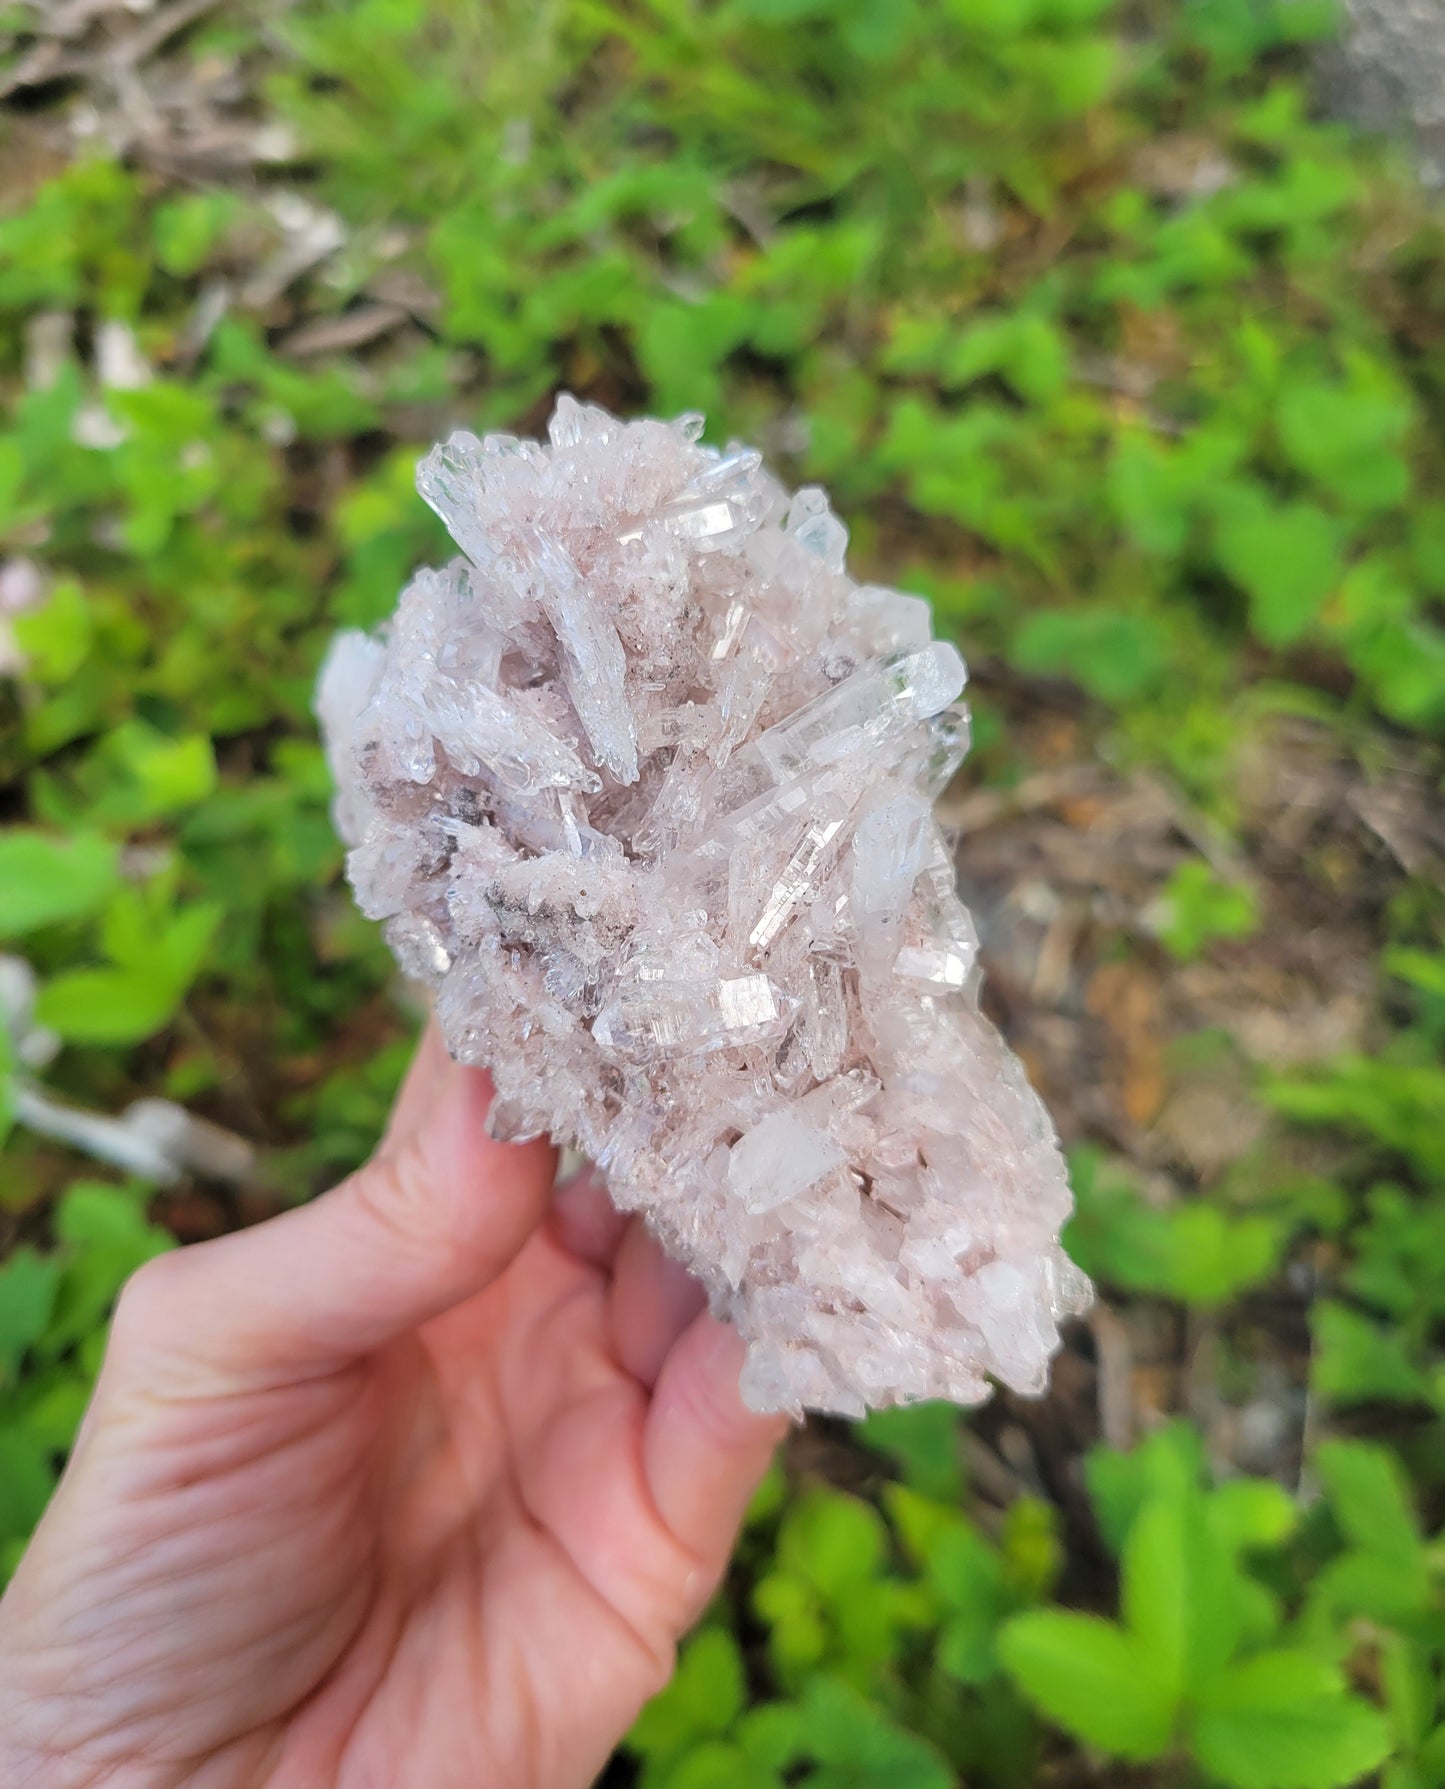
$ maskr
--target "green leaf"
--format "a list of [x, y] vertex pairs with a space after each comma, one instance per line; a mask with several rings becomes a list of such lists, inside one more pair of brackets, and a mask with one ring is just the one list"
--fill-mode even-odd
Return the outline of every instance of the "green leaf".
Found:
[[774, 1772], [758, 1765], [735, 1744], [709, 1739], [663, 1768], [648, 1770], [643, 1779], [643, 1789], [738, 1789], [739, 1784], [757, 1785], [759, 1789], [783, 1789], [782, 1779]]
[[1233, 1666], [1218, 1678], [1204, 1699], [1191, 1731], [1192, 1748], [1201, 1765], [1231, 1789], [1330, 1789], [1354, 1783], [1381, 1763], [1391, 1750], [1388, 1725], [1378, 1710], [1345, 1692], [1337, 1670], [1309, 1654], [1290, 1650], [1262, 1654]]
[[16, 1119], [16, 1080], [13, 1038], [7, 1026], [0, 1024], [0, 1148], [2, 1148], [13, 1130]]
[[1324, 1124], [1361, 1131], [1384, 1147], [1414, 1163], [1428, 1177], [1445, 1176], [1445, 1128], [1438, 1123], [1438, 1113], [1445, 1108], [1445, 1070], [1406, 1033], [1398, 1041], [1398, 1045], [1370, 1056], [1344, 1055], [1314, 1073], [1268, 1080], [1262, 1092], [1277, 1109], [1303, 1123]]
[[959, 1439], [959, 1413], [954, 1405], [935, 1401], [872, 1411], [855, 1431], [859, 1439], [899, 1463], [906, 1483], [925, 1496], [948, 1502], [959, 1500], [963, 1491], [963, 1477]]
[[1343, 1635], [1350, 1617], [1361, 1616], [1385, 1625], [1398, 1626], [1426, 1610], [1431, 1600], [1431, 1582], [1420, 1563], [1408, 1564], [1387, 1553], [1352, 1548], [1321, 1565], [1308, 1588], [1307, 1610], [1318, 1630]]
[[936, 1656], [940, 1669], [968, 1684], [982, 1684], [997, 1669], [996, 1636], [1001, 1617], [1011, 1609], [1003, 1591], [1003, 1563], [998, 1553], [970, 1523], [959, 1519], [940, 1532], [930, 1548], [927, 1566], [928, 1578], [949, 1614], [939, 1638]]
[[1281, 398], [1277, 421], [1282, 446], [1294, 465], [1345, 502], [1366, 509], [1383, 508], [1402, 502], [1408, 491], [1410, 471], [1397, 449], [1412, 417], [1409, 403], [1396, 394], [1311, 382], [1290, 386]]
[[1237, 1478], [1224, 1483], [1209, 1497], [1209, 1517], [1215, 1532], [1233, 1549], [1275, 1547], [1286, 1541], [1298, 1525], [1299, 1509], [1294, 1499], [1276, 1481], [1260, 1478]]
[[940, 1537], [961, 1522], [967, 1523], [967, 1519], [954, 1507], [926, 1497], [906, 1485], [887, 1484], [882, 1487], [882, 1501], [894, 1530], [911, 1556], [920, 1563], [926, 1561]]
[[828, 18], [834, 10], [834, 0], [733, 0], [740, 15], [762, 24], [787, 27], [802, 24], [811, 20]]
[[59, 580], [38, 610], [18, 616], [12, 624], [17, 642], [25, 658], [28, 675], [50, 686], [62, 685], [79, 671], [92, 647], [93, 628], [91, 612], [79, 583], [71, 579]]
[[1146, 553], [1170, 556], [1183, 552], [1193, 520], [1192, 507], [1169, 458], [1146, 435], [1126, 433], [1118, 441], [1109, 471], [1109, 489], [1114, 509], [1130, 538]]
[[982, 1604], [945, 1618], [939, 1631], [935, 1651], [936, 1664], [941, 1671], [965, 1684], [980, 1687], [993, 1676], [998, 1667], [998, 1656], [995, 1641], [996, 1611]]
[[1323, 510], [1305, 503], [1272, 505], [1254, 491], [1244, 490], [1222, 508], [1215, 535], [1216, 554], [1224, 571], [1249, 594], [1253, 629], [1266, 644], [1282, 648], [1303, 638], [1343, 573], [1344, 532], [1340, 524]]
[[1108, 488], [1113, 507], [1130, 539], [1144, 552], [1173, 559], [1184, 551], [1209, 495], [1243, 458], [1248, 444], [1238, 432], [1217, 426], [1199, 426], [1179, 444], [1165, 447], [1151, 433], [1135, 428], [1124, 429], [1118, 436], [1108, 471]]
[[1274, 0], [1270, 15], [1277, 40], [1286, 44], [1306, 44], [1337, 37], [1341, 26], [1341, 0]]
[[7, 533], [25, 520], [25, 506], [22, 499], [22, 488], [25, 478], [25, 461], [20, 443], [11, 436], [0, 436], [0, 531]]
[[58, 1201], [54, 1220], [57, 1237], [65, 1247], [64, 1266], [53, 1321], [45, 1339], [45, 1352], [51, 1357], [101, 1331], [108, 1311], [125, 1282], [145, 1261], [175, 1246], [170, 1234], [146, 1221], [144, 1197], [114, 1184], [97, 1181], [75, 1182]]
[[967, 20], [970, 28], [985, 37], [1007, 40], [1022, 37], [1034, 24], [1038, 16], [1039, 0], [953, 0], [956, 15]]
[[138, 719], [129, 719], [107, 734], [92, 754], [83, 772], [86, 783], [97, 792], [87, 814], [94, 823], [109, 826], [137, 827], [183, 812], [206, 800], [216, 788], [217, 772], [212, 741], [204, 734], [172, 736]]
[[1188, 858], [1178, 866], [1162, 894], [1157, 928], [1159, 937], [1174, 956], [1191, 962], [1216, 940], [1248, 938], [1259, 928], [1258, 905], [1252, 890], [1243, 884], [1223, 881], [1202, 859]]
[[218, 902], [198, 902], [171, 913], [157, 907], [157, 902], [132, 889], [122, 889], [107, 909], [101, 932], [101, 944], [117, 967], [155, 981], [159, 990], [168, 990], [176, 1003], [192, 984], [203, 965], [226, 909]]
[[1057, 1512], [1053, 1504], [1043, 1498], [1025, 1495], [1015, 1499], [1007, 1510], [999, 1536], [999, 1548], [1004, 1569], [1004, 1584], [1011, 1593], [1028, 1600], [1044, 1598], [1051, 1593], [1064, 1563]]
[[74, 1371], [68, 1364], [61, 1368], [45, 1367], [27, 1378], [23, 1394], [23, 1418], [25, 1428], [41, 1447], [58, 1456], [71, 1448], [89, 1402], [93, 1381], [88, 1373]]
[[101, 837], [83, 832], [62, 839], [39, 831], [16, 828], [0, 835], [0, 937], [17, 937], [46, 925], [84, 918], [100, 909], [116, 885], [118, 858], [116, 846]]
[[1414, 616], [1403, 621], [1385, 617], [1372, 626], [1355, 630], [1345, 643], [1348, 660], [1383, 713], [1408, 727], [1432, 729], [1445, 719], [1445, 630]]
[[1123, 1617], [1153, 1667], [1176, 1696], [1192, 1694], [1234, 1654], [1245, 1610], [1237, 1569], [1207, 1518], [1203, 1498], [1198, 1492], [1152, 1501], [1136, 1516], [1123, 1551], [1121, 1599]]
[[914, 39], [922, 15], [919, 0], [897, 0], [896, 4], [883, 5], [874, 0], [841, 20], [842, 34], [853, 53], [866, 62], [886, 62], [898, 58]]
[[664, 413], [691, 408], [713, 409], [719, 389], [716, 370], [746, 336], [751, 318], [746, 303], [732, 294], [722, 293], [690, 303], [664, 297], [653, 301], [636, 328], [636, 350], [639, 364], [652, 386], [654, 404]]
[[1077, 1211], [1065, 1230], [1065, 1245], [1072, 1258], [1090, 1275], [1128, 1288], [1157, 1293], [1205, 1308], [1224, 1303], [1245, 1289], [1266, 1282], [1274, 1274], [1288, 1233], [1279, 1219], [1252, 1213], [1235, 1218], [1217, 1205], [1196, 1200], [1161, 1209], [1147, 1204], [1131, 1185], [1076, 1177]]
[[180, 278], [195, 273], [202, 267], [240, 210], [240, 203], [234, 194], [224, 188], [213, 188], [171, 200], [157, 208], [153, 221], [157, 263], [169, 273]]
[[824, 1767], [808, 1778], [810, 1789], [831, 1785], [833, 1789], [954, 1789], [955, 1775], [950, 1765], [926, 1740], [894, 1724], [883, 1712], [847, 1685], [830, 1677], [814, 1677], [808, 1684], [800, 1703], [806, 1720], [806, 1752]]
[[1243, 1291], [1266, 1283], [1276, 1272], [1286, 1236], [1279, 1221], [1253, 1213], [1234, 1218], [1210, 1204], [1189, 1204], [1171, 1214], [1168, 1256], [1170, 1267], [1164, 1287], [1183, 1302], [1205, 1309], [1223, 1304]]
[[889, 1545], [886, 1527], [874, 1508], [860, 1499], [830, 1490], [817, 1490], [798, 1499], [786, 1513], [778, 1536], [777, 1566], [803, 1579], [829, 1601], [850, 1594], [861, 1581], [875, 1577], [882, 1565]]
[[1409, 1500], [1404, 1475], [1396, 1457], [1383, 1447], [1362, 1441], [1337, 1439], [1324, 1442], [1315, 1450], [1314, 1463], [1323, 1483], [1332, 1514], [1342, 1532], [1356, 1547], [1392, 1560], [1409, 1569], [1425, 1572], [1424, 1547]]
[[666, 1689], [642, 1710], [628, 1737], [628, 1747], [653, 1759], [675, 1758], [699, 1738], [726, 1733], [744, 1704], [744, 1683], [742, 1661], [734, 1638], [722, 1628], [705, 1628], [684, 1646], [672, 1680]]
[[1098, 1617], [1057, 1610], [1028, 1611], [1012, 1618], [1001, 1631], [998, 1643], [1001, 1662], [1027, 1698], [1046, 1716], [1082, 1741], [1128, 1759], [1144, 1760], [1160, 1756], [1170, 1744], [1177, 1698], [1138, 1637]]
[[[804, 1712], [793, 1703], [770, 1702], [744, 1712], [735, 1725], [734, 1738], [753, 1770], [780, 1772], [790, 1769], [805, 1754], [807, 1722]], [[743, 1776], [739, 1782], [751, 1781], [751, 1777]]]
[[0, 1425], [0, 1539], [26, 1538], [43, 1513], [54, 1486], [55, 1476], [47, 1447], [24, 1427]]
[[1351, 1306], [1332, 1301], [1321, 1301], [1313, 1312], [1311, 1324], [1315, 1342], [1314, 1383], [1323, 1396], [1345, 1406], [1377, 1399], [1407, 1403], [1430, 1400], [1430, 1381], [1413, 1356], [1407, 1338], [1397, 1325], [1379, 1325]]
[[1345, 1280], [1350, 1291], [1362, 1300], [1407, 1322], [1413, 1314], [1427, 1312], [1445, 1315], [1445, 1201], [1415, 1197], [1396, 1186], [1382, 1185], [1372, 1188], [1366, 1199], [1368, 1222], [1354, 1235], [1355, 1261]]
[[173, 991], [177, 999], [192, 985], [204, 964], [226, 911], [219, 902], [202, 902], [186, 907], [176, 914], [155, 936], [149, 956], [152, 972]]
[[1157, 685], [1166, 659], [1165, 636], [1152, 617], [1099, 608], [1083, 610], [1043, 610], [1028, 617], [1015, 636], [1009, 657], [1022, 669], [1068, 675], [1101, 701], [1118, 705], [1136, 699]]
[[1388, 974], [1405, 981], [1431, 997], [1445, 1001], [1445, 954], [1435, 953], [1402, 947], [1395, 947], [1382, 952], [1381, 966]]
[[986, 318], [972, 324], [943, 355], [939, 380], [945, 385], [963, 386], [985, 374], [999, 373], [1024, 401], [1042, 402], [1054, 396], [1066, 383], [1068, 368], [1068, 343], [1055, 324], [1037, 313], [1016, 313], [1008, 316]]
[[145, 818], [175, 814], [202, 801], [212, 793], [216, 785], [216, 766], [211, 740], [203, 734], [172, 738], [135, 732], [128, 744], [125, 763], [142, 790]]
[[43, 987], [36, 1001], [36, 1020], [71, 1043], [127, 1046], [151, 1036], [171, 1019], [179, 1004], [180, 994], [163, 980], [145, 972], [105, 968], [64, 972]]
[[1445, 1785], [1445, 1722], [1441, 1722], [1425, 1739], [1420, 1746], [1417, 1758], [1421, 1781], [1430, 1789], [1441, 1789], [1441, 1785]]
[[30, 1247], [19, 1247], [0, 1266], [0, 1390], [13, 1377], [23, 1355], [44, 1333], [52, 1312], [60, 1278], [60, 1262], [53, 1256], [42, 1255]]
[[1180, 1501], [1193, 1495], [1204, 1474], [1206, 1461], [1203, 1443], [1196, 1428], [1181, 1420], [1172, 1420], [1153, 1431], [1128, 1452], [1096, 1445], [1086, 1458], [1085, 1471], [1090, 1498], [1104, 1535], [1116, 1553], [1121, 1552], [1126, 1538], [1139, 1512], [1155, 1499]]
[[775, 1459], [758, 1484], [749, 1503], [744, 1521], [747, 1528], [763, 1527], [775, 1520], [788, 1498], [788, 1482], [779, 1462]]

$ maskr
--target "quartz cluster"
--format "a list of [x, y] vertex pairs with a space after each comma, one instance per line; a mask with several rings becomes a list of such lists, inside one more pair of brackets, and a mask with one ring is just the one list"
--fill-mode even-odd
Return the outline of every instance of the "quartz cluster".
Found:
[[451, 1052], [493, 1073], [499, 1136], [550, 1135], [598, 1164], [619, 1207], [640, 1211], [665, 1247], [693, 1269], [748, 1343], [741, 1389], [754, 1409], [842, 1412], [924, 1398], [985, 1399], [990, 1376], [1024, 1393], [1043, 1389], [1060, 1318], [1085, 1307], [1089, 1287], [1057, 1245], [1070, 1200], [1053, 1127], [1015, 1059], [977, 1007], [976, 937], [930, 806], [968, 749], [964, 666], [954, 646], [933, 639], [925, 601], [849, 579], [845, 531], [819, 488], [784, 491], [750, 448], [703, 446], [701, 417], [624, 422], [563, 395], [544, 442], [457, 433], [423, 459], [417, 483], [461, 551], [446, 567], [418, 572], [378, 634], [342, 633], [327, 656], [317, 695], [353, 888], [407, 972], [431, 982]]

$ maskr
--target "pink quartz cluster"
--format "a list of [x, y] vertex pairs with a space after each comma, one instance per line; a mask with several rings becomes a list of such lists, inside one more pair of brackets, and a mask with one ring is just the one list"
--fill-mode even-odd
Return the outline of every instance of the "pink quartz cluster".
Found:
[[544, 442], [457, 433], [421, 462], [418, 489], [445, 521], [461, 556], [413, 578], [385, 628], [337, 637], [317, 693], [353, 887], [407, 972], [432, 984], [449, 1049], [494, 1075], [499, 1136], [550, 1135], [598, 1164], [619, 1207], [640, 1211], [666, 1248], [691, 1267], [749, 1344], [741, 1388], [754, 1409], [842, 1412], [924, 1398], [981, 1401], [992, 1377], [1024, 1393], [1043, 1389], [1061, 1318], [1086, 1306], [1089, 1287], [1057, 1245], [1071, 1202], [1053, 1127], [1017, 1061], [977, 1008], [976, 938], [930, 805], [968, 749], [964, 665], [953, 646], [933, 639], [927, 603], [847, 576], [845, 531], [816, 487], [787, 494], [748, 448], [701, 445], [702, 418], [626, 422], [562, 396]]

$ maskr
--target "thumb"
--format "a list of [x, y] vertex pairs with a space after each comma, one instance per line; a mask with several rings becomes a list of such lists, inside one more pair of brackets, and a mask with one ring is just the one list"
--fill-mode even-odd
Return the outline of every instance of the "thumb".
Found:
[[483, 1289], [504, 1270], [545, 1215], [555, 1170], [555, 1152], [544, 1141], [518, 1145], [497, 1142], [484, 1129], [492, 1092], [489, 1076], [451, 1061], [433, 1025], [422, 1040], [382, 1148], [370, 1162], [316, 1201], [248, 1230], [161, 1257], [142, 1269], [117, 1315], [134, 1330], [161, 1327], [168, 1351], [238, 1376], [323, 1371], [376, 1349]]

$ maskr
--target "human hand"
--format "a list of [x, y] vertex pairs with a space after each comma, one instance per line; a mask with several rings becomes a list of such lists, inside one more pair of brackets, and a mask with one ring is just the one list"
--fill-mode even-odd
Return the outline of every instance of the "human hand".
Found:
[[586, 1180], [553, 1196], [554, 1154], [545, 1144], [501, 1145], [484, 1134], [488, 1079], [452, 1063], [433, 1028], [422, 1042], [377, 1158], [330, 1194], [255, 1228], [162, 1257], [144, 1267], [122, 1294], [98, 1386], [66, 1474], [0, 1606], [0, 1780], [10, 1789], [352, 1789], [563, 1789], [590, 1781], [643, 1702], [668, 1680], [676, 1641], [707, 1602], [782, 1423], [748, 1414], [736, 1393], [741, 1343], [703, 1312], [700, 1290]]

